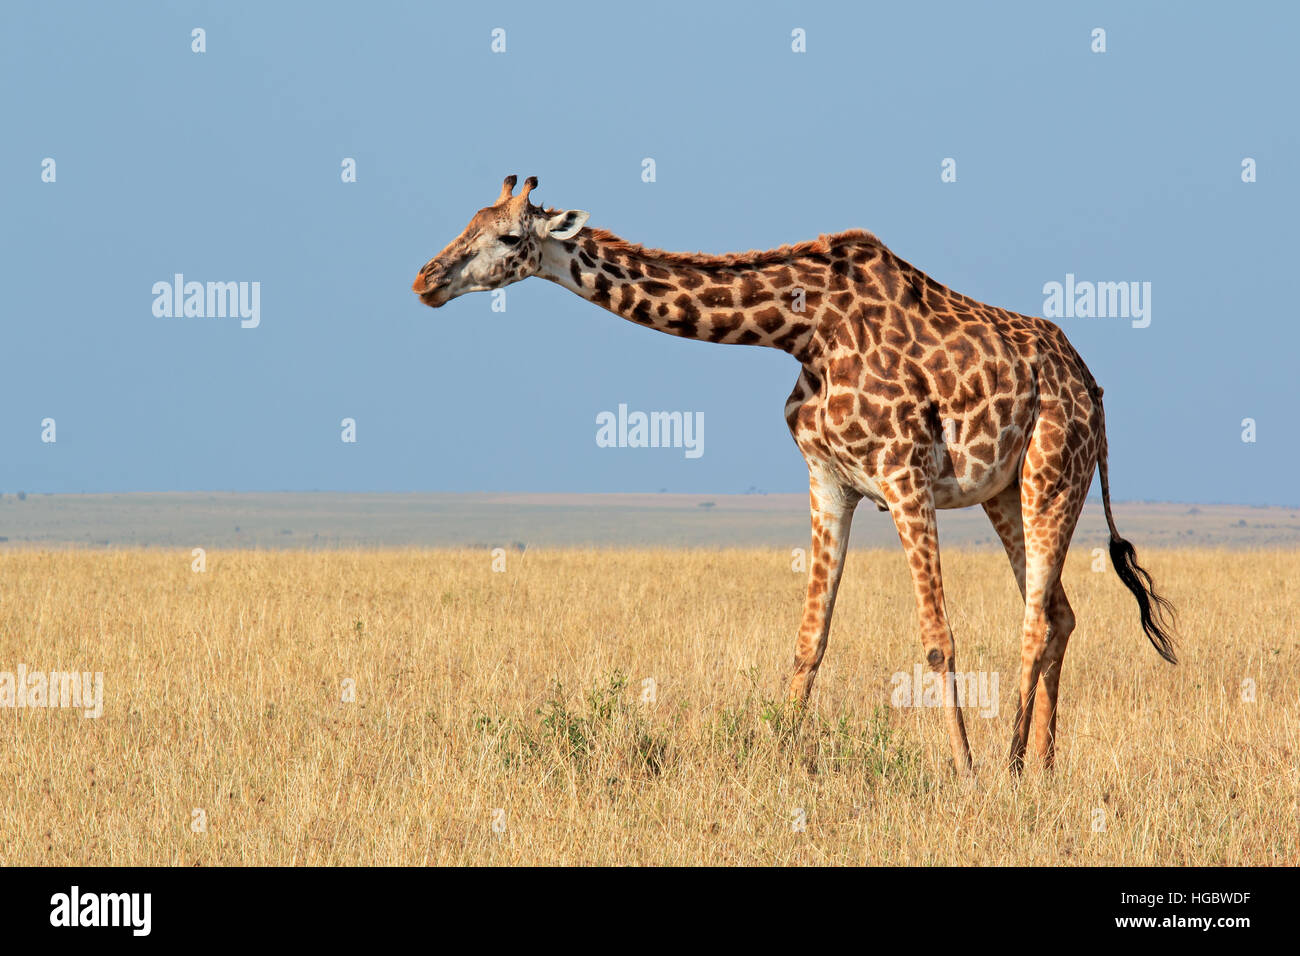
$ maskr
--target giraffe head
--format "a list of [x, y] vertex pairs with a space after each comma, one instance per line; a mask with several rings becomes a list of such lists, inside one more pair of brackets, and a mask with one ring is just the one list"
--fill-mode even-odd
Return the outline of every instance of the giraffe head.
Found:
[[465, 293], [498, 289], [536, 274], [540, 268], [544, 244], [550, 241], [569, 239], [580, 231], [589, 217], [586, 211], [545, 209], [532, 205], [527, 197], [538, 184], [537, 177], [529, 177], [518, 195], [512, 195], [518, 178], [512, 174], [506, 178], [495, 203], [478, 211], [461, 234], [421, 268], [411, 286], [425, 304], [437, 308]]

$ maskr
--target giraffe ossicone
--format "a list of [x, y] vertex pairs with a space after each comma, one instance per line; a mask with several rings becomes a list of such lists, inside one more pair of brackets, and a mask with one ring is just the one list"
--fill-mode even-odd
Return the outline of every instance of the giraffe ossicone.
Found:
[[[1172, 611], [1115, 527], [1110, 501], [1102, 391], [1058, 325], [988, 305], [949, 289], [897, 256], [871, 233], [854, 229], [775, 249], [718, 255], [662, 251], [629, 242], [603, 229], [587, 227], [586, 211], [539, 208], [529, 199], [539, 182], [531, 176], [517, 195], [510, 175], [495, 203], [478, 211], [463, 232], [418, 271], [412, 290], [434, 308], [468, 292], [492, 290], [537, 275], [635, 323], [682, 338], [780, 349], [794, 356], [802, 368], [784, 407], [787, 425], [809, 468], [812, 537], [808, 584], [790, 684], [790, 699], [805, 704], [824, 655], [855, 508], [864, 497], [892, 515], [911, 570], [925, 662], [936, 672], [955, 673], [955, 644], [945, 611], [935, 509], [982, 505], [1005, 547], [1024, 600], [1021, 670], [1008, 766], [1019, 772], [1033, 731], [1034, 750], [1049, 767], [1053, 762], [1061, 664], [1075, 620], [1060, 580], [1066, 553], [1094, 473], [1098, 469], [1114, 569], [1137, 600], [1141, 627], [1162, 658], [1175, 663]], [[944, 709], [952, 755], [959, 772], [972, 768], [961, 708], [945, 696]]]

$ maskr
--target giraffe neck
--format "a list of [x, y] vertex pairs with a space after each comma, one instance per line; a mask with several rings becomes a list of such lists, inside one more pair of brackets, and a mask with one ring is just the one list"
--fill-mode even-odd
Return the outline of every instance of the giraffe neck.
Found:
[[765, 252], [718, 256], [664, 252], [626, 242], [603, 230], [587, 228], [570, 240], [546, 242], [539, 274], [627, 320], [676, 336], [720, 343], [754, 345], [781, 349], [808, 365], [823, 345], [817, 325], [837, 299], [842, 311], [854, 294], [847, 278], [859, 263], [879, 255], [884, 247], [870, 234], [855, 232]]

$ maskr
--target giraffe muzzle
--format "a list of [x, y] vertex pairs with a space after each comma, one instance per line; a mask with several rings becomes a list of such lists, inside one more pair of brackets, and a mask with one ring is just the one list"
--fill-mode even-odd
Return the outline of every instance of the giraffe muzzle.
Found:
[[416, 293], [425, 304], [435, 308], [439, 307], [447, 302], [449, 298], [446, 294], [444, 283], [445, 277], [441, 270], [433, 269], [431, 270], [421, 270], [417, 275], [412, 285], [412, 291]]

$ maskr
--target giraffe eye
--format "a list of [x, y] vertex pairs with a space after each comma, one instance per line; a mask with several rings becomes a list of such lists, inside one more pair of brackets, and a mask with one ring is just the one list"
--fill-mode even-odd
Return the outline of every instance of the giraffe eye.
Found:
[[521, 240], [521, 236], [506, 234], [499, 237], [500, 242], [508, 246], [516, 246]]

